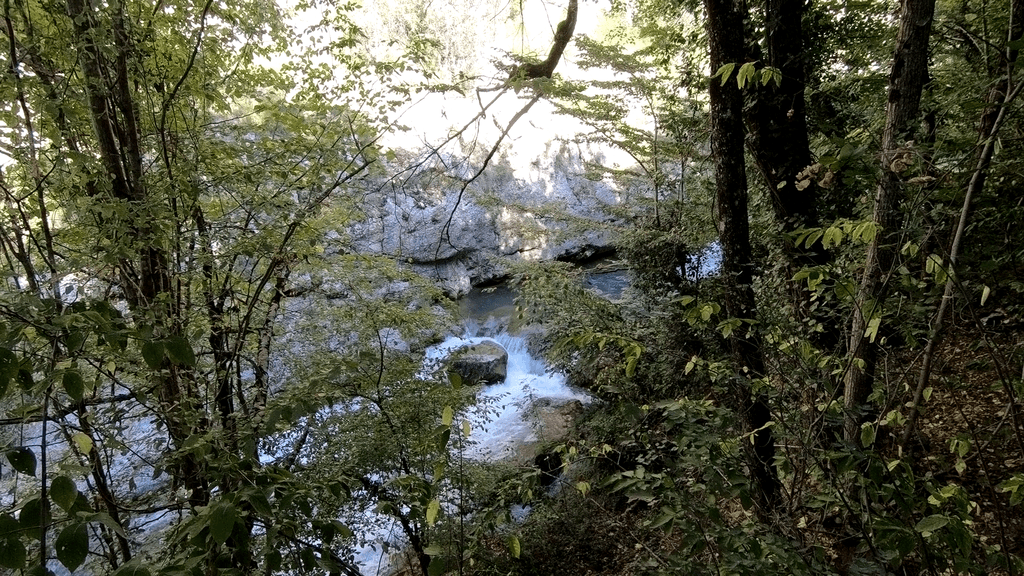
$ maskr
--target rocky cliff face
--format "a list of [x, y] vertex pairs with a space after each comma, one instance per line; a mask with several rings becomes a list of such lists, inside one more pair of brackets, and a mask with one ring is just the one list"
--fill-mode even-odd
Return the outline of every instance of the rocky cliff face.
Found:
[[586, 163], [600, 160], [600, 153], [565, 143], [549, 143], [544, 151], [531, 150], [532, 158], [521, 152], [512, 152], [495, 158], [484, 172], [458, 197], [464, 181], [477, 172], [479, 165], [467, 162], [459, 166], [458, 159], [401, 154], [392, 164], [421, 165], [415, 170], [397, 177], [382, 178], [368, 185], [365, 218], [350, 229], [350, 238], [356, 252], [389, 255], [436, 282], [451, 296], [462, 296], [473, 286], [499, 278], [505, 274], [504, 261], [587, 258], [608, 250], [614, 242], [615, 209], [631, 194], [602, 179], [587, 179]]

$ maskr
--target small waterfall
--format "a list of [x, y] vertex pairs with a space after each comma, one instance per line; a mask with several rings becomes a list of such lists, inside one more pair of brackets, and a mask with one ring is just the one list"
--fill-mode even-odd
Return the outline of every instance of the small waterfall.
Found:
[[502, 332], [491, 338], [478, 336], [452, 337], [427, 350], [427, 359], [441, 359], [454, 349], [488, 340], [497, 341], [508, 352], [508, 363], [507, 376], [504, 382], [483, 387], [478, 394], [478, 401], [489, 401], [491, 412], [485, 416], [478, 412], [468, 416], [472, 428], [470, 457], [487, 461], [496, 461], [510, 455], [517, 445], [536, 440], [528, 412], [533, 401], [539, 398], [558, 400], [579, 400], [587, 403], [590, 398], [569, 388], [563, 374], [549, 372], [545, 363], [529, 354], [526, 338]]
[[[502, 331], [492, 337], [475, 336], [477, 328], [474, 324], [466, 331], [469, 335], [461, 337], [453, 336], [427, 350], [425, 354], [425, 366], [433, 366], [445, 358], [455, 349], [489, 340], [498, 342], [508, 353], [507, 378], [501, 383], [483, 386], [477, 395], [478, 402], [485, 406], [486, 410], [474, 410], [463, 416], [471, 425], [471, 445], [467, 451], [467, 457], [485, 461], [498, 461], [513, 454], [517, 446], [537, 440], [529, 414], [533, 401], [538, 399], [590, 401], [590, 397], [567, 387], [564, 374], [548, 372], [546, 363], [530, 354], [525, 338]], [[395, 527], [384, 529], [369, 539], [376, 540], [375, 545], [360, 547], [357, 552], [356, 560], [364, 574], [387, 574], [390, 568], [386, 560], [382, 560], [382, 542], [388, 542], [390, 546], [402, 546], [401, 542], [395, 539], [401, 531]], [[526, 509], [519, 507], [518, 515], [525, 517]]]

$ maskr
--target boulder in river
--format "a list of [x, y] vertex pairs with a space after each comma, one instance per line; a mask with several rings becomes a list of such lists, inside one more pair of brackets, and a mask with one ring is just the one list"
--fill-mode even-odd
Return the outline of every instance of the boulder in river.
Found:
[[458, 373], [466, 384], [473, 384], [479, 382], [490, 384], [499, 383], [505, 380], [507, 375], [508, 353], [500, 344], [492, 340], [485, 340], [476, 344], [456, 349], [449, 355], [448, 368]]
[[[584, 412], [584, 404], [576, 399], [563, 399], [539, 398], [530, 403], [523, 417], [531, 422], [533, 433], [530, 438], [524, 440], [511, 447], [511, 454], [507, 461], [514, 465], [521, 466], [535, 465], [544, 473], [552, 473], [554, 469], [546, 469], [539, 459], [551, 457], [545, 455], [544, 449], [568, 439], [571, 429]], [[561, 463], [559, 456], [559, 468]], [[550, 460], [546, 463], [550, 465]]]

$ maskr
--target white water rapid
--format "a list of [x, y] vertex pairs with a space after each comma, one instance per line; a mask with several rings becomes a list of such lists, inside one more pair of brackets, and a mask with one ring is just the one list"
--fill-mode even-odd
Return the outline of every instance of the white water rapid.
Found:
[[455, 349], [489, 340], [497, 341], [508, 353], [507, 377], [504, 382], [484, 387], [478, 394], [478, 401], [492, 399], [492, 408], [498, 411], [485, 416], [475, 413], [466, 418], [471, 422], [473, 446], [469, 453], [472, 458], [488, 461], [498, 461], [511, 454], [516, 445], [536, 440], [532, 423], [527, 413], [533, 401], [539, 399], [588, 401], [588, 397], [566, 386], [564, 374], [549, 373], [544, 362], [531, 356], [523, 337], [501, 333], [492, 338], [475, 336], [469, 337], [452, 337], [427, 350], [427, 360], [442, 358]]
[[[571, 389], [566, 384], [565, 375], [548, 372], [545, 363], [528, 352], [526, 338], [501, 332], [492, 337], [475, 336], [450, 337], [441, 343], [427, 349], [424, 361], [430, 365], [444, 358], [455, 349], [489, 340], [498, 342], [508, 353], [507, 376], [504, 382], [483, 387], [477, 394], [478, 403], [488, 403], [489, 411], [471, 411], [463, 417], [471, 424], [471, 445], [467, 453], [470, 458], [486, 461], [499, 461], [513, 454], [517, 446], [536, 441], [535, 424], [530, 418], [530, 410], [534, 400], [545, 399], [557, 401], [578, 400], [585, 403], [590, 401], [589, 396]], [[357, 550], [356, 561], [364, 576], [388, 575], [392, 568], [382, 554], [382, 543], [387, 542], [387, 548], [401, 546], [400, 529], [396, 524], [370, 537], [374, 542]], [[476, 332], [476, 328], [470, 327], [470, 331]]]

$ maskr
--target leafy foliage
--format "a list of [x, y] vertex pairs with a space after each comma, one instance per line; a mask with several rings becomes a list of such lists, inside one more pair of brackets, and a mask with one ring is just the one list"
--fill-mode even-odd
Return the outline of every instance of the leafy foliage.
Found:
[[[395, 261], [351, 255], [344, 234], [375, 196], [366, 183], [400, 157], [380, 144], [419, 84], [438, 91], [472, 89], [480, 59], [471, 39], [495, 20], [459, 21], [467, 10], [377, 3], [375, 29], [359, 29], [353, 3], [301, 2], [296, 8], [311, 24], [296, 34], [273, 1], [193, 4], [129, 0], [109, 3], [16, 1], [5, 5], [4, 108], [0, 113], [1, 260], [7, 272], [0, 295], [0, 385], [4, 500], [0, 504], [0, 567], [43, 574], [51, 567], [119, 574], [358, 572], [351, 555], [385, 521], [400, 528], [422, 572], [554, 573], [568, 560], [582, 571], [678, 573], [977, 573], [1020, 570], [1021, 433], [1018, 336], [1021, 293], [1019, 79], [1022, 4], [940, 3], [926, 48], [929, 81], [909, 120], [886, 108], [903, 57], [890, 61], [901, 18], [886, 3], [800, 5], [772, 4], [746, 14], [740, 58], [708, 70], [704, 14], [694, 2], [615, 2], [596, 33], [572, 41], [584, 78], [557, 77], [502, 87], [530, 90], [589, 127], [579, 140], [623, 150], [635, 165], [593, 164], [585, 175], [640, 194], [618, 211], [620, 257], [633, 283], [623, 298], [609, 299], [583, 288], [584, 273], [561, 263], [513, 268], [522, 323], [543, 322], [551, 363], [604, 402], [577, 438], [555, 451], [581, 474], [558, 496], [541, 497], [546, 475], [466, 462], [472, 390], [437, 367], [423, 368], [420, 351], [440, 336], [450, 317], [442, 293]], [[748, 117], [798, 77], [773, 64], [773, 26], [793, 13], [799, 18], [807, 104], [775, 111], [805, 124], [812, 160], [787, 176], [750, 154], [750, 251], [737, 263], [755, 275], [741, 285], [699, 262], [712, 248], [725, 206], [712, 200], [708, 138], [707, 82], [741, 88]], [[951, 413], [961, 380], [969, 399], [994, 390], [1003, 412], [972, 413], [960, 431], [921, 427], [929, 409]], [[769, 436], [775, 460], [761, 462], [782, 487], [779, 499], [759, 503], [750, 446]], [[778, 211], [778, 195], [788, 187], [813, 194], [815, 220], [800, 228]], [[729, 296], [737, 288], [754, 293], [754, 306], [729, 318]], [[934, 378], [929, 366], [940, 356], [973, 358]], [[962, 335], [954, 355], [941, 347], [950, 317]], [[510, 506], [535, 504], [534, 518], [515, 525]], [[846, 375], [864, 370], [868, 387], [853, 395]], [[745, 406], [767, 409], [755, 427]], [[992, 367], [984, 381], [968, 381], [981, 365]], [[892, 262], [875, 271], [879, 252]]]
[[[42, 570], [53, 556], [70, 571], [179, 574], [207, 571], [355, 570], [346, 552], [356, 543], [353, 531], [329, 514], [325, 503], [349, 502], [356, 478], [372, 475], [366, 464], [311, 474], [300, 469], [307, 459], [272, 450], [296, 427], [307, 427], [337, 403], [370, 397], [370, 383], [384, 411], [375, 414], [398, 422], [385, 448], [406, 451], [438, 420], [410, 409], [423, 382], [439, 385], [434, 376], [414, 378], [415, 352], [396, 353], [377, 336], [379, 356], [366, 359], [365, 334], [392, 331], [421, 344], [433, 337], [446, 315], [436, 292], [390, 263], [336, 257], [345, 250], [341, 233], [359, 211], [359, 179], [372, 172], [384, 151], [376, 144], [407, 89], [393, 79], [410, 65], [405, 60], [373, 61], [356, 44], [361, 33], [348, 16], [353, 6], [332, 7], [308, 30], [332, 38], [327, 44], [294, 34], [273, 2], [191, 5], [138, 2], [93, 5], [71, 0], [61, 7], [29, 1], [7, 7], [4, 93], [15, 106], [1, 114], [4, 207], [3, 262], [9, 271], [0, 299], [0, 394], [4, 401], [5, 484], [13, 498], [3, 502], [3, 567]], [[358, 333], [286, 374], [281, 365], [302, 351], [288, 347], [308, 337], [323, 338], [326, 326], [337, 334]], [[284, 340], [280, 333], [296, 329], [296, 311], [318, 299], [332, 321]], [[340, 411], [329, 418], [350, 428], [366, 418]], [[366, 380], [384, 358], [396, 371]], [[266, 64], [287, 52], [291, 59], [279, 71]], [[390, 471], [395, 461], [380, 457], [376, 471]], [[338, 280], [348, 282], [343, 293], [332, 292]], [[303, 386], [288, 381], [317, 374]]]

